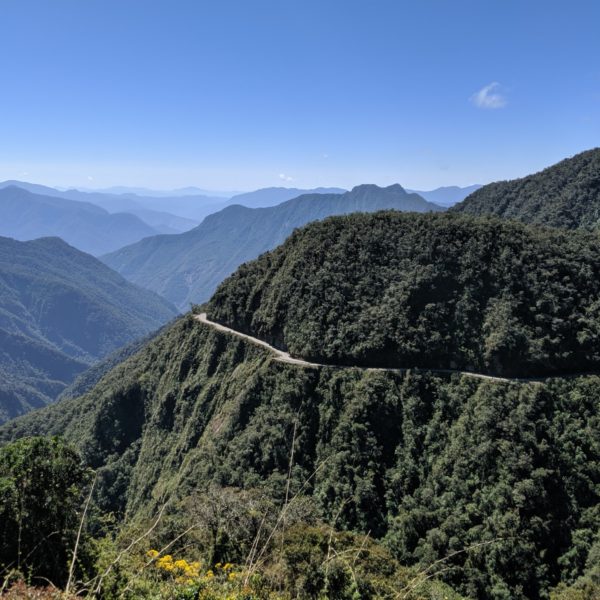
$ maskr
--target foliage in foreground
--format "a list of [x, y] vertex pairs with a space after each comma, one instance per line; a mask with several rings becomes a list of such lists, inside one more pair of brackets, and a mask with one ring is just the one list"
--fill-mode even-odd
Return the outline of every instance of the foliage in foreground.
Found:
[[[364, 535], [340, 532], [316, 521], [307, 499], [292, 498], [281, 507], [259, 491], [212, 489], [196, 496], [191, 504], [182, 503], [166, 514], [162, 509], [155, 521], [106, 530], [107, 519], [83, 504], [81, 493], [89, 475], [75, 451], [59, 439], [27, 438], [2, 448], [0, 456], [1, 525], [0, 550], [0, 590], [2, 598], [62, 599], [78, 597], [111, 599], [234, 600], [278, 600], [332, 598], [343, 600], [390, 598], [459, 600], [459, 596], [444, 584], [431, 578], [433, 572], [418, 573], [400, 566], [383, 546]], [[237, 563], [224, 561], [230, 555]], [[50, 586], [40, 587], [40, 582], [48, 582]], [[154, 543], [159, 549], [145, 548]], [[312, 519], [313, 526], [302, 523]], [[75, 535], [80, 525], [81, 535]]]
[[69, 550], [75, 543], [79, 519], [78, 512], [82, 505], [82, 491], [89, 481], [89, 471], [82, 463], [78, 453], [59, 438], [25, 438], [0, 449], [0, 580], [12, 572], [27, 573], [38, 580], [43, 579], [49, 580], [58, 585], [64, 585], [68, 575]]

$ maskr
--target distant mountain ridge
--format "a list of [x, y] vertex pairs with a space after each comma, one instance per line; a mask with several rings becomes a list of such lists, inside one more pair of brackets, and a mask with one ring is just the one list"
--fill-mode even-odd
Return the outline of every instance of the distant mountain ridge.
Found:
[[329, 216], [360, 211], [369, 212], [386, 209], [422, 212], [437, 212], [444, 209], [414, 194], [409, 194], [399, 184], [383, 188], [373, 185], [361, 185], [343, 194], [309, 194], [300, 196], [273, 207], [253, 209], [238, 205], [233, 205], [207, 217], [200, 226], [188, 232], [174, 236], [155, 236], [101, 257], [105, 263], [131, 281], [159, 293], [182, 309], [187, 308], [190, 303], [202, 302], [208, 299], [218, 284], [241, 264], [280, 244], [298, 227]]
[[273, 206], [305, 194], [340, 194], [345, 193], [349, 190], [333, 187], [329, 188], [321, 187], [310, 189], [289, 188], [281, 187], [271, 187], [269, 188], [263, 188], [250, 192], [239, 194], [232, 197], [227, 201], [227, 205], [238, 204], [251, 208], [256, 208]]
[[0, 421], [52, 401], [76, 376], [94, 362], [126, 344], [155, 330], [177, 314], [175, 308], [157, 295], [132, 285], [93, 257], [77, 250], [58, 238], [44, 238], [24, 243], [0, 236]]
[[[11, 180], [0, 183], [0, 189], [15, 186], [35, 194], [63, 199], [80, 203], [89, 204], [99, 207], [110, 213], [126, 213], [134, 215], [153, 229], [154, 233], [178, 233], [189, 230], [198, 224], [201, 219], [192, 219], [165, 211], [170, 199], [156, 198], [146, 198], [132, 194], [115, 194], [87, 191], [82, 191], [75, 189], [61, 190], [38, 184]], [[206, 199], [210, 202], [223, 200], [218, 198]], [[178, 198], [173, 198], [174, 203], [180, 202]], [[190, 200], [186, 200], [184, 204], [189, 204]]]
[[169, 190], [155, 189], [144, 187], [122, 186], [111, 186], [113, 187], [95, 189], [85, 188], [78, 188], [81, 192], [86, 192], [108, 194], [131, 195], [146, 197], [153, 197], [157, 198], [166, 197], [193, 196], [205, 196], [219, 198], [228, 198], [243, 192], [235, 191], [227, 191], [207, 190], [199, 187], [191, 186]]
[[450, 210], [479, 216], [486, 215], [494, 215], [537, 225], [544, 225], [569, 229], [584, 228], [597, 230], [600, 226], [600, 148], [595, 148], [566, 159], [539, 172], [519, 179], [492, 183], [479, 189]]
[[94, 204], [70, 200], [65, 198], [37, 194], [15, 186], [11, 185], [0, 190], [0, 235], [23, 241], [31, 240], [42, 237], [60, 237], [70, 244], [85, 252], [96, 255], [108, 252], [146, 237], [157, 234], [155, 230], [134, 215], [125, 213], [111, 214]]
[[443, 186], [430, 191], [408, 190], [409, 192], [418, 194], [427, 200], [445, 207], [449, 207], [463, 200], [469, 195], [484, 186], [478, 184], [474, 184], [466, 187], [452, 186]]

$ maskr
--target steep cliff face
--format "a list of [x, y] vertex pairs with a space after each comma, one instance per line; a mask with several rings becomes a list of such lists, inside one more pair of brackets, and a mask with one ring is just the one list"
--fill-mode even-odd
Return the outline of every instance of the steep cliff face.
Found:
[[3, 440], [34, 433], [61, 433], [81, 448], [89, 464], [99, 470], [99, 499], [103, 507], [124, 512], [129, 518], [213, 485], [265, 489], [275, 498], [283, 498], [293, 445], [291, 492], [312, 496], [324, 518], [336, 519], [337, 525], [383, 537], [400, 560], [409, 563], [440, 558], [469, 544], [490, 540], [490, 547], [473, 555], [456, 555], [453, 582], [475, 596], [483, 597], [491, 585], [500, 585], [515, 597], [537, 597], [571, 570], [583, 571], [589, 545], [574, 559], [575, 540], [586, 531], [592, 540], [597, 521], [600, 444], [600, 379], [592, 376], [538, 383], [501, 383], [460, 375], [378, 372], [362, 369], [304, 368], [275, 361], [268, 351], [230, 335], [216, 331], [188, 316], [110, 373], [86, 396], [64, 401], [10, 423], [0, 430]]

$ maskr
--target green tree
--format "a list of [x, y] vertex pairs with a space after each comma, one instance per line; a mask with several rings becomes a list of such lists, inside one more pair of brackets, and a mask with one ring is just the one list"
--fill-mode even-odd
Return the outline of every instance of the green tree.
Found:
[[64, 583], [68, 572], [70, 553], [73, 547], [80, 518], [78, 510], [82, 505], [82, 492], [89, 479], [89, 471], [82, 463], [79, 455], [60, 438], [31, 437], [22, 439], [0, 449], [0, 571], [4, 574], [15, 570], [36, 578], [46, 578], [58, 585]]

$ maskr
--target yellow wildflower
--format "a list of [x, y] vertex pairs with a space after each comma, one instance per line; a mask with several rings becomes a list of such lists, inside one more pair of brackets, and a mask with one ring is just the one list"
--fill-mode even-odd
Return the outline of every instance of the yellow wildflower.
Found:
[[174, 568], [179, 569], [177, 570], [185, 571], [188, 567], [189, 566], [186, 560], [182, 559], [180, 559], [174, 562]]

